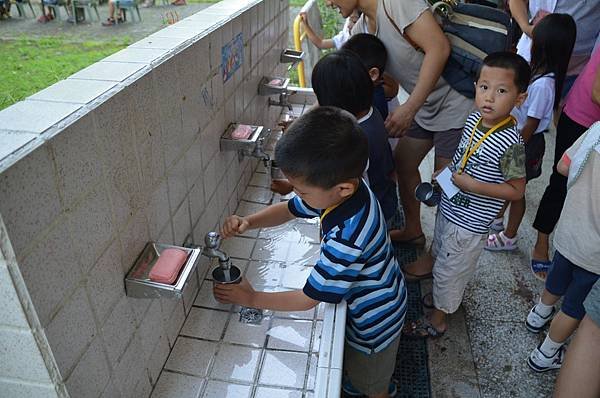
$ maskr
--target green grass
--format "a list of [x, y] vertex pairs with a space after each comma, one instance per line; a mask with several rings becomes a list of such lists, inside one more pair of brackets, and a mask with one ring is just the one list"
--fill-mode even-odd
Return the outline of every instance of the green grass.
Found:
[[123, 48], [129, 44], [127, 39], [117, 41], [105, 42], [87, 41], [78, 43], [69, 41], [64, 38], [51, 37], [35, 40], [24, 38], [16, 40], [0, 41], [0, 68], [3, 72], [0, 82], [0, 109], [3, 109], [57, 82]]

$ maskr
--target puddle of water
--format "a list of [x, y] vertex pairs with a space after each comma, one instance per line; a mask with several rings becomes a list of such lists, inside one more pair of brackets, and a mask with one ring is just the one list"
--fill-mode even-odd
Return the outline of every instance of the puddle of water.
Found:
[[289, 326], [275, 326], [267, 331], [267, 335], [272, 337], [300, 347], [304, 347], [307, 343], [307, 338], [302, 336], [295, 330]]

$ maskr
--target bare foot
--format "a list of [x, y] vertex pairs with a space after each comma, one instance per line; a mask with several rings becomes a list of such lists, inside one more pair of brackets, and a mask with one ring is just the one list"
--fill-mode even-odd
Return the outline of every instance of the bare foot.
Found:
[[403, 271], [407, 280], [415, 280], [422, 279], [427, 277], [431, 277], [431, 273], [433, 268], [434, 263], [434, 259], [430, 253], [426, 253], [415, 261], [411, 263], [407, 264], [403, 267]]

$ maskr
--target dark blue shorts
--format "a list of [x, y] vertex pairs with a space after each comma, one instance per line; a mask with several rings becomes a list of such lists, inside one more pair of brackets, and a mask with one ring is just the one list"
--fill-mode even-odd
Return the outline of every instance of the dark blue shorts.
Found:
[[580, 321], [585, 314], [583, 303], [589, 292], [599, 276], [580, 267], [574, 264], [556, 251], [546, 281], [545, 287], [551, 294], [559, 296], [564, 296], [561, 311], [567, 315]]

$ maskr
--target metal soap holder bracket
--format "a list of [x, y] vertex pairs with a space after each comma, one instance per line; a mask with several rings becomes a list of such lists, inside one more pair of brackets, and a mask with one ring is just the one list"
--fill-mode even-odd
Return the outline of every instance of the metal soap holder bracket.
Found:
[[[151, 242], [149, 242], [144, 249], [127, 275], [125, 281], [126, 295], [130, 297], [141, 298], [157, 298], [161, 297], [170, 298], [181, 298], [186, 284], [196, 267], [198, 259], [201, 253], [201, 248], [188, 248]], [[187, 258], [186, 262], [182, 268], [177, 279], [174, 284], [169, 284], [151, 281], [149, 277], [150, 271], [158, 259], [164, 249], [175, 248], [187, 252]]]
[[259, 96], [268, 96], [281, 94], [287, 92], [290, 79], [281, 77], [270, 77], [264, 76], [261, 80], [259, 85], [258, 92]]
[[271, 157], [265, 152], [264, 147], [266, 139], [270, 136], [271, 130], [267, 129], [262, 126], [258, 126], [250, 125], [252, 132], [250, 136], [246, 139], [238, 139], [232, 138], [232, 134], [239, 125], [239, 123], [231, 123], [221, 137], [220, 142], [220, 147], [221, 151], [238, 151], [239, 157], [248, 156], [260, 159], [267, 164]]
[[284, 50], [283, 50], [280, 56], [280, 63], [291, 63], [292, 65], [293, 66], [299, 62], [302, 61], [304, 55], [303, 51], [299, 51], [291, 49], [286, 49]]

